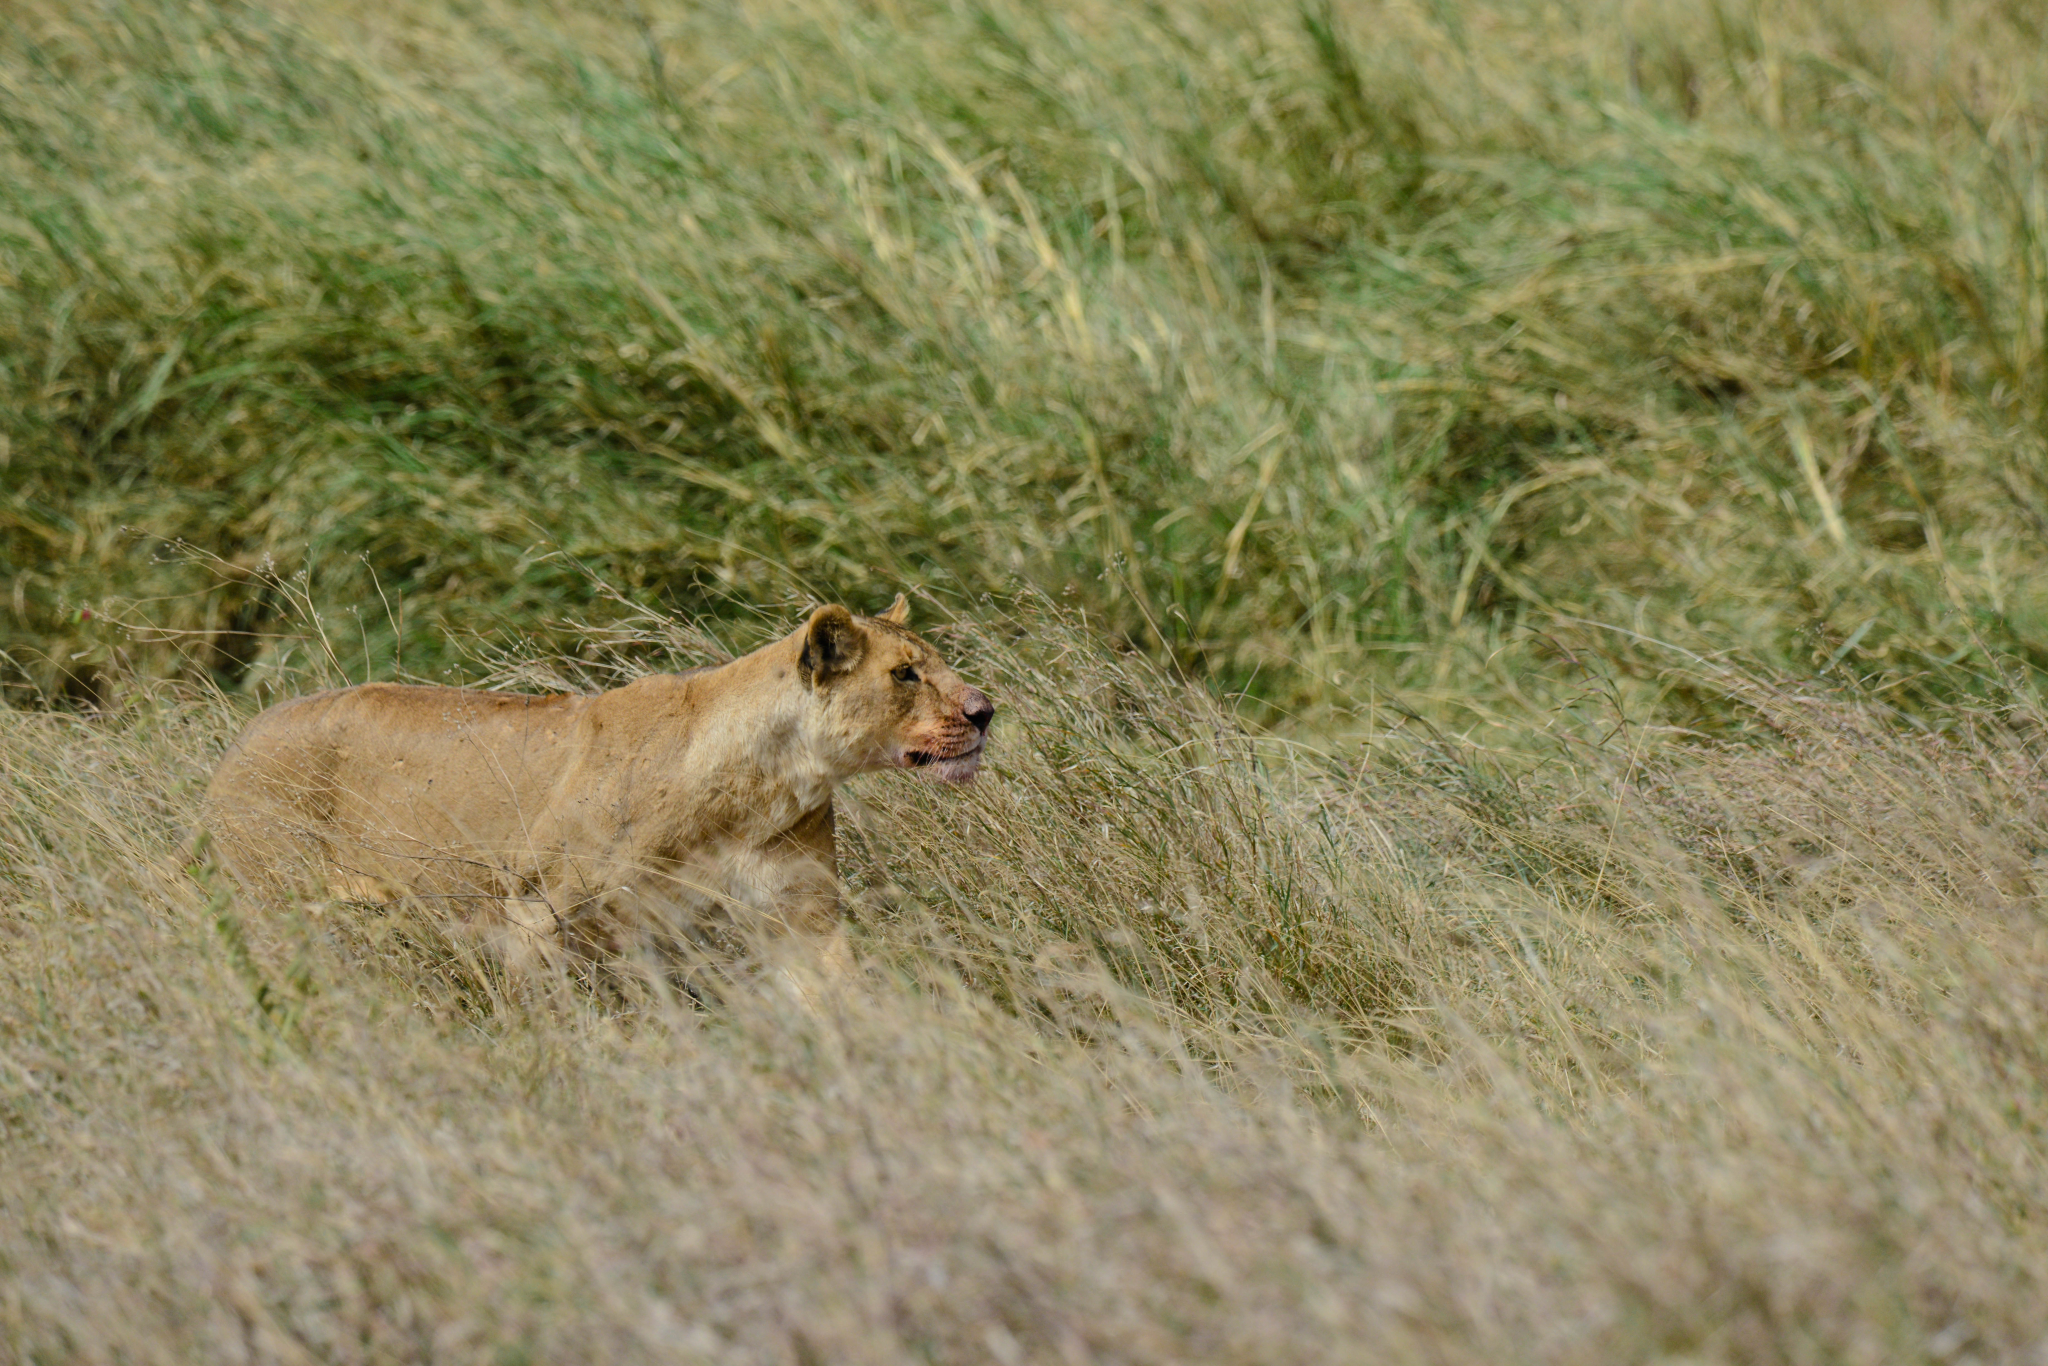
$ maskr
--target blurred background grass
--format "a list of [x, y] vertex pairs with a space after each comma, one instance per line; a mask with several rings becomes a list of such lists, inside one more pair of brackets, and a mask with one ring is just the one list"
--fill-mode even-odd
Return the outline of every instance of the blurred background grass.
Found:
[[[1697, 727], [1725, 718], [1662, 673], [1670, 653], [1572, 624], [1588, 618], [1776, 672], [1860, 678], [1906, 709], [2048, 661], [2048, 465], [2042, 435], [2048, 280], [2041, 116], [2048, 75], [2039, 15], [2027, 4], [1311, 3], [1290, 6], [953, 3], [195, 5], [29, 3], [0, 16], [0, 641], [15, 695], [101, 699], [123, 679], [194, 670], [239, 685], [287, 608], [271, 571], [359, 622], [335, 642], [354, 675], [445, 677], [462, 634], [559, 647], [610, 583], [638, 602], [703, 616], [784, 588], [877, 605], [903, 583], [956, 597], [1029, 583], [1085, 607], [1098, 627], [1255, 706], [1330, 723], [1387, 691], [1427, 715], [1467, 719], [1552, 701], [1555, 660], [1597, 647], [1634, 704]], [[185, 633], [138, 640], [106, 618]]]

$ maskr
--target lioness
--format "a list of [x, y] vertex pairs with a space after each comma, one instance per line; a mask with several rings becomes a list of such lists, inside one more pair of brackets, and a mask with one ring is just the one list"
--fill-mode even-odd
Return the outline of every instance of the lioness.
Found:
[[856, 617], [840, 606], [819, 607], [793, 634], [722, 666], [644, 678], [598, 695], [531, 696], [443, 687], [367, 684], [285, 700], [257, 716], [225, 754], [205, 797], [205, 819], [229, 872], [256, 891], [323, 890], [353, 900], [383, 900], [406, 894], [448, 905], [467, 923], [490, 931], [511, 958], [610, 954], [641, 946], [671, 951], [725, 937], [803, 936], [830, 975], [845, 971], [834, 861], [833, 786], [860, 771], [901, 766], [946, 782], [968, 782], [978, 769], [995, 707], [910, 629], [902, 595], [879, 617]]

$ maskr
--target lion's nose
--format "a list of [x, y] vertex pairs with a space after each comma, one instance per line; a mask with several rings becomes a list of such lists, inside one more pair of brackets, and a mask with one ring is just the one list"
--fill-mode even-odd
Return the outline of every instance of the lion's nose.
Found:
[[977, 689], [970, 687], [965, 690], [962, 704], [963, 712], [968, 720], [981, 732], [986, 733], [995, 711], [994, 705], [987, 696]]

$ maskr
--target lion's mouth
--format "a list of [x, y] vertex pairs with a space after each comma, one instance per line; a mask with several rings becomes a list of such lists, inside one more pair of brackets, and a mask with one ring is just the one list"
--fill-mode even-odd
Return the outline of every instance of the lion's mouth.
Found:
[[974, 776], [980, 764], [984, 742], [978, 740], [965, 750], [950, 755], [929, 751], [907, 751], [903, 757], [904, 765], [922, 770], [926, 776], [942, 781], [963, 783]]

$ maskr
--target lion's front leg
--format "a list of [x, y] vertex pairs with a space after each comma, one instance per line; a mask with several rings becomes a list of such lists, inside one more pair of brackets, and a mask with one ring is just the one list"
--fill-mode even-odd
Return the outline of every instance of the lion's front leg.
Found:
[[775, 976], [779, 984], [814, 1014], [834, 996], [850, 990], [859, 981], [859, 969], [843, 924], [836, 864], [833, 812], [829, 804], [792, 828], [766, 852], [773, 866], [772, 919], [776, 933], [774, 946]]
[[499, 897], [494, 904], [495, 913], [488, 928], [491, 946], [513, 975], [539, 974], [563, 966], [566, 948], [561, 933], [561, 921], [551, 897], [543, 894]]
[[841, 923], [840, 888], [833, 861], [831, 812], [826, 807], [777, 837], [761, 843], [732, 841], [707, 849], [680, 863], [673, 875], [683, 913], [707, 929], [702, 938], [729, 950], [734, 958], [755, 965], [763, 980], [785, 984], [796, 998], [813, 1007], [858, 979], [856, 964]]

